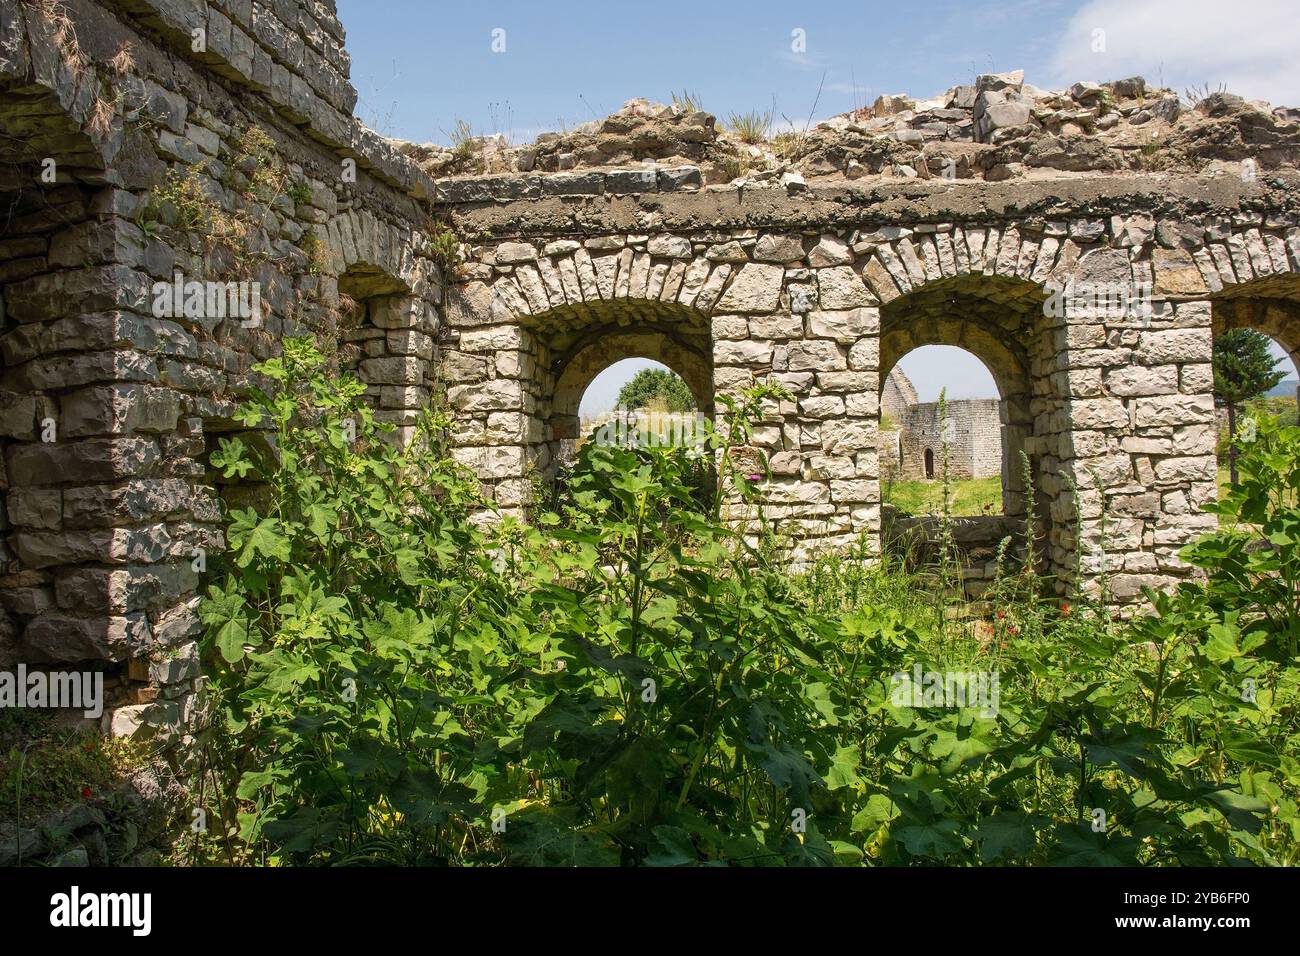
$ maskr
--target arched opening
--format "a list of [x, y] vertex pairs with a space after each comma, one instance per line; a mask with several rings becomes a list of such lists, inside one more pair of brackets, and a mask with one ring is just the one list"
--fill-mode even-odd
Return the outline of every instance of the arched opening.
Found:
[[677, 437], [689, 438], [694, 432], [695, 419], [704, 417], [699, 410], [701, 400], [682, 377], [661, 362], [638, 357], [613, 362], [593, 378], [582, 395], [579, 405], [579, 435], [574, 448], [562, 447], [560, 453], [561, 460], [568, 460], [589, 436], [602, 430], [611, 423], [642, 424], [657, 438], [667, 442]]
[[881, 392], [881, 465], [883, 502], [903, 511], [918, 514], [938, 513], [942, 505], [943, 479], [948, 480], [950, 514], [960, 515], [1004, 514], [1005, 510], [1004, 483], [1007, 459], [1002, 455], [1004, 410], [997, 384], [986, 366], [971, 352], [952, 346], [931, 345], [912, 350], [885, 375]]
[[714, 413], [712, 363], [709, 319], [702, 313], [679, 305], [654, 301], [628, 300], [561, 307], [527, 319], [523, 324], [524, 346], [536, 355], [536, 373], [529, 385], [533, 390], [532, 411], [526, 428], [525, 459], [532, 471], [550, 485], [566, 463], [572, 460], [579, 439], [585, 436], [582, 415], [582, 400], [599, 375], [612, 366], [629, 359], [647, 360], [672, 371], [687, 385], [699, 415], [711, 419]]
[[[949, 510], [968, 596], [975, 596], [996, 577], [999, 544], [1009, 536], [1013, 541], [1012, 555], [1024, 553], [1025, 532], [1032, 527], [1043, 569], [1064, 578], [1071, 574], [1063, 535], [1053, 529], [1053, 515], [1065, 513], [1059, 504], [1061, 462], [1069, 457], [1061, 446], [1061, 413], [1066, 403], [1051, 375], [1058, 349], [1042, 308], [1047, 293], [1036, 283], [1006, 276], [966, 275], [929, 281], [881, 307], [880, 365], [882, 418], [905, 418], [895, 438], [882, 426], [881, 457], [884, 543], [915, 555], [918, 541], [934, 545], [939, 526], [936, 513], [943, 507], [941, 489], [935, 506], [902, 509], [889, 487], [888, 465], [892, 447], [901, 475], [935, 483], [944, 477], [946, 448], [948, 477], [959, 482], [983, 482], [985, 491]], [[928, 395], [897, 388], [912, 355], [929, 356]], [[956, 377], [957, 360], [980, 372], [978, 389]], [[944, 414], [939, 414], [939, 389], [946, 388]], [[1031, 521], [1028, 512], [1031, 499], [1035, 504]]]
[[1218, 474], [1217, 489], [1221, 489], [1232, 481], [1233, 459], [1240, 446], [1233, 443], [1233, 434], [1240, 429], [1240, 421], [1261, 413], [1276, 415], [1289, 423], [1295, 422], [1300, 401], [1300, 276], [1287, 275], [1251, 281], [1227, 288], [1212, 299], [1213, 374], [1216, 414]]

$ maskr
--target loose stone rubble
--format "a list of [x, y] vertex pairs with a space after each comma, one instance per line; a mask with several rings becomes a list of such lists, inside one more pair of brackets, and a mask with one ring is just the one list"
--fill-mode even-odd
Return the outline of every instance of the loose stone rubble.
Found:
[[[1044, 91], [1024, 83], [1023, 71], [978, 76], [972, 85], [954, 87], [938, 97], [920, 100], [901, 94], [880, 96], [873, 105], [755, 143], [701, 110], [634, 99], [607, 118], [587, 123], [568, 133], [545, 133], [532, 143], [512, 147], [501, 135], [466, 140], [457, 148], [394, 143], [433, 175], [550, 173], [652, 164], [659, 171], [682, 165], [697, 166], [703, 183], [776, 182], [792, 172], [812, 180], [869, 180], [903, 178], [993, 181], [1121, 172], [1198, 171], [1229, 166], [1251, 158], [1266, 169], [1300, 160], [1300, 109], [1276, 108], [1227, 93], [1211, 93], [1193, 105], [1169, 89], [1150, 89], [1140, 76], [1106, 83], [1080, 82], [1063, 91]], [[578, 184], [597, 192], [601, 177], [574, 172], [572, 179], [522, 180], [517, 176], [504, 177], [516, 190], [567, 188]], [[473, 185], [463, 182], [444, 185], [441, 196], [448, 201], [471, 201]]]
[[[1047, 566], [1062, 587], [1097, 588], [1102, 571], [1114, 601], [1134, 602], [1143, 584], [1165, 589], [1188, 574], [1176, 552], [1213, 523], [1199, 508], [1215, 496], [1211, 335], [1230, 326], [1261, 328], [1300, 358], [1300, 220], [1296, 114], [1215, 94], [1192, 107], [1135, 79], [1044, 94], [1015, 74], [988, 75], [928, 102], [897, 95], [798, 135], [744, 145], [704, 113], [635, 101], [607, 120], [519, 148], [498, 141], [453, 151], [384, 140], [355, 121], [343, 31], [330, 0], [7, 1], [0, 6], [0, 177], [7, 218], [0, 240], [0, 490], [0, 668], [21, 662], [105, 668], [112, 694], [103, 729], [118, 734], [187, 733], [198, 701], [197, 609], [208, 556], [222, 546], [220, 508], [249, 492], [221, 482], [208, 463], [257, 361], [274, 353], [284, 335], [312, 331], [363, 379], [382, 417], [404, 430], [439, 392], [456, 411], [455, 457], [478, 476], [497, 513], [527, 516], [534, 481], [554, 473], [563, 443], [576, 437], [579, 397], [597, 372], [625, 356], [659, 359], [683, 376], [707, 414], [716, 395], [760, 379], [782, 383], [793, 398], [770, 404], [752, 439], [771, 469], [761, 497], [792, 565], [863, 539], [874, 549], [880, 540], [880, 380], [915, 346], [959, 344], [989, 365], [1002, 393], [1003, 448], [1011, 460], [1028, 455], [1034, 488], [1007, 470], [1007, 521], [1023, 525], [1031, 500]], [[183, 278], [260, 282], [258, 316], [155, 315], [152, 287]], [[453, 267], [444, 222], [464, 241]], [[750, 523], [754, 509], [733, 502], [728, 518]], [[1131, 309], [1107, 304], [1118, 289]]]

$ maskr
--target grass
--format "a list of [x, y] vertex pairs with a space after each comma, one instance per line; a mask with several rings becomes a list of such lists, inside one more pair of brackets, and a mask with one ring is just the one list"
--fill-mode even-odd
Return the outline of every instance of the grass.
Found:
[[753, 111], [741, 114], [735, 113], [731, 114], [728, 124], [730, 130], [734, 133], [746, 144], [755, 144], [763, 142], [766, 138], [770, 129], [773, 117], [772, 110], [763, 112]]
[[53, 725], [54, 714], [50, 711], [5, 709], [0, 715], [0, 818], [13, 819], [30, 826], [49, 815], [109, 792], [139, 763], [138, 748], [125, 739], [102, 737], [90, 728], [60, 728]]
[[703, 110], [702, 100], [698, 93], [683, 88], [682, 92], [672, 92], [672, 105], [682, 113], [698, 112]]
[[[1002, 484], [999, 476], [980, 479], [950, 481], [951, 503], [950, 513], [956, 517], [1002, 513]], [[936, 514], [942, 512], [943, 484], [938, 480], [914, 480], [910, 481], [888, 481], [881, 484], [884, 502], [892, 505], [900, 511], [915, 514]]]

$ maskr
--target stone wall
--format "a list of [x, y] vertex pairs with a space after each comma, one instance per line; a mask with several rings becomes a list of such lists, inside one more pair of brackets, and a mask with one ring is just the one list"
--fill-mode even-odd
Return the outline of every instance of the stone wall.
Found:
[[[6, 0], [0, 7], [0, 190], [6, 217], [0, 244], [0, 435], [4, 507], [0, 512], [0, 664], [106, 670], [109, 699], [103, 727], [116, 733], [188, 724], [197, 698], [198, 596], [208, 559], [223, 547], [218, 483], [206, 460], [220, 436], [238, 428], [231, 416], [256, 362], [276, 354], [283, 336], [311, 332], [361, 372], [383, 417], [403, 425], [429, 400], [444, 278], [428, 250], [432, 183], [424, 172], [350, 117], [355, 98], [333, 3], [310, 0], [130, 0], [116, 4]], [[257, 283], [262, 304], [256, 315], [221, 315], [203, 306], [173, 314], [160, 306], [154, 285], [184, 281]]]
[[[913, 404], [906, 408], [901, 422], [900, 441], [901, 454], [896, 474], [900, 479], [941, 478], [943, 457], [946, 449], [949, 476], [954, 479], [977, 479], [1001, 475], [1003, 464], [1002, 447], [1001, 402], [997, 399], [966, 399], [946, 402], [941, 420], [939, 402]], [[927, 472], [927, 460], [932, 463]]]
[[[1228, 176], [1095, 177], [1066, 182], [807, 186], [794, 175], [779, 183], [700, 187], [681, 168], [481, 177], [439, 185], [443, 206], [476, 237], [467, 267], [449, 293], [447, 357], [457, 360], [455, 404], [467, 421], [462, 453], [506, 509], [524, 511], [523, 476], [548, 468], [548, 446], [565, 427], [553, 387], [577, 355], [585, 355], [581, 382], [612, 361], [638, 354], [660, 359], [696, 383], [711, 373], [717, 392], [768, 377], [789, 387], [795, 400], [771, 409], [754, 442], [772, 462], [766, 502], [796, 561], [879, 528], [879, 372], [919, 345], [946, 344], [968, 349], [990, 368], [1000, 391], [1006, 515], [1023, 515], [1029, 498], [1021, 484], [1021, 453], [1030, 458], [1039, 546], [1063, 591], [1080, 565], [1091, 587], [1105, 570], [1120, 601], [1131, 600], [1140, 585], [1166, 586], [1186, 573], [1176, 550], [1210, 525], [1198, 509], [1213, 496], [1211, 326], [1258, 320], [1260, 308], [1276, 329], [1287, 329], [1300, 266], [1294, 171], [1258, 179]], [[516, 433], [489, 432], [490, 415], [507, 416]], [[1106, 297], [1121, 288], [1123, 303]]]
[[[1215, 495], [1211, 336], [1227, 326], [1261, 327], [1300, 356], [1300, 227], [1292, 120], [1233, 107], [1215, 121], [1262, 157], [1251, 177], [1188, 150], [1172, 172], [1107, 168], [1006, 182], [1017, 162], [997, 162], [975, 180], [865, 179], [814, 184], [791, 168], [715, 185], [667, 146], [663, 163], [572, 171], [548, 146], [525, 171], [434, 182], [413, 157], [356, 123], [342, 28], [327, 0], [8, 0], [0, 5], [0, 357], [0, 491], [0, 662], [105, 668], [113, 689], [104, 727], [118, 733], [187, 724], [196, 702], [198, 603], [208, 556], [221, 547], [220, 498], [238, 499], [207, 464], [258, 361], [276, 353], [284, 336], [307, 332], [365, 380], [382, 417], [405, 429], [441, 388], [456, 413], [455, 450], [499, 513], [526, 516], [535, 482], [551, 478], [564, 443], [575, 438], [580, 394], [600, 370], [623, 357], [649, 356], [681, 373], [708, 414], [715, 396], [759, 380], [783, 384], [792, 398], [768, 404], [750, 450], [771, 466], [761, 496], [793, 565], [861, 538], [880, 540], [880, 372], [921, 344], [960, 345], [988, 365], [1000, 389], [1008, 519], [1030, 517], [1059, 588], [1095, 587], [1104, 571], [1117, 601], [1132, 601], [1143, 583], [1166, 588], [1188, 573], [1176, 552], [1212, 522], [1199, 508]], [[262, 308], [253, 316], [160, 310], [154, 285], [182, 281], [258, 283]], [[1025, 100], [999, 78], [983, 82], [990, 149], [1012, 148]], [[1136, 312], [1053, 291], [1069, 284], [1145, 293]], [[443, 217], [465, 238], [465, 261], [447, 276]], [[693, 114], [675, 125], [688, 143], [714, 128]], [[754, 510], [732, 503], [727, 516], [753, 528]], [[1028, 455], [1033, 489], [1020, 487], [1020, 454]]]

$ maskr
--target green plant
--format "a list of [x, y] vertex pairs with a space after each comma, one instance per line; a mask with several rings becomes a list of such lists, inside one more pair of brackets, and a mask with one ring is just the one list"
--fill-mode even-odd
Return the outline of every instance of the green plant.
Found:
[[[430, 421], [401, 449], [362, 402], [363, 385], [332, 374], [311, 342], [289, 339], [282, 356], [258, 367], [269, 390], [254, 392], [241, 419], [252, 435], [225, 440], [212, 463], [229, 477], [265, 482], [266, 504], [229, 514], [229, 552], [203, 603], [213, 702], [206, 754], [228, 859], [288, 863], [428, 863], [468, 865], [1201, 864], [1295, 862], [1297, 855], [1296, 585], [1300, 433], [1267, 423], [1244, 456], [1241, 494], [1220, 506], [1251, 526], [1188, 549], [1208, 581], [1151, 597], [1160, 614], [1117, 624], [1104, 603], [1047, 600], [1033, 565], [996, 583], [987, 619], [936, 614], [928, 567], [917, 577], [873, 555], [868, 540], [795, 574], [762, 514], [766, 465], [747, 453], [755, 421], [786, 393], [766, 384], [717, 398], [721, 417], [702, 458], [686, 448], [585, 444], [566, 481], [528, 527], [507, 519], [485, 530], [469, 519], [482, 502], [439, 443], [448, 421]], [[947, 700], [941, 681], [953, 673], [985, 675], [983, 700]], [[761, 515], [759, 534], [721, 519], [737, 498]], [[899, 696], [899, 676], [939, 674], [921, 697]], [[719, 475], [710, 495], [695, 480], [714, 457]]]
[[770, 109], [764, 112], [754, 111], [739, 114], [735, 113], [731, 114], [728, 123], [729, 128], [735, 133], [742, 142], [749, 144], [756, 144], [765, 141], [771, 126], [774, 112]]
[[772, 147], [778, 156], [792, 163], [801, 157], [807, 139], [806, 133], [790, 129], [775, 134], [771, 140]]
[[454, 270], [462, 263], [462, 256], [460, 239], [453, 230], [435, 223], [433, 227], [428, 249], [430, 257], [445, 270]]
[[299, 245], [307, 259], [308, 272], [313, 275], [320, 275], [327, 271], [329, 265], [328, 250], [325, 244], [314, 230], [308, 229], [303, 232]]
[[1285, 371], [1277, 369], [1283, 360], [1274, 358], [1270, 352], [1271, 340], [1263, 334], [1248, 328], [1238, 328], [1225, 331], [1215, 338], [1213, 346], [1213, 366], [1216, 397], [1228, 410], [1229, 460], [1231, 479], [1234, 485], [1237, 479], [1237, 460], [1239, 449], [1236, 420], [1239, 408], [1243, 403], [1261, 396], [1273, 388], [1286, 377]]
[[294, 179], [289, 186], [286, 195], [298, 206], [310, 205], [312, 198], [312, 192], [310, 183], [304, 179]]
[[701, 97], [696, 93], [684, 88], [679, 92], [674, 91], [671, 95], [672, 105], [679, 113], [701, 112], [703, 108]]
[[449, 134], [453, 151], [455, 158], [463, 162], [471, 158], [476, 150], [477, 146], [471, 125], [467, 121], [458, 118]]
[[238, 158], [248, 177], [247, 196], [261, 203], [269, 203], [291, 188], [290, 176], [272, 138], [265, 130], [257, 126], [249, 126], [241, 137], [238, 149]]

